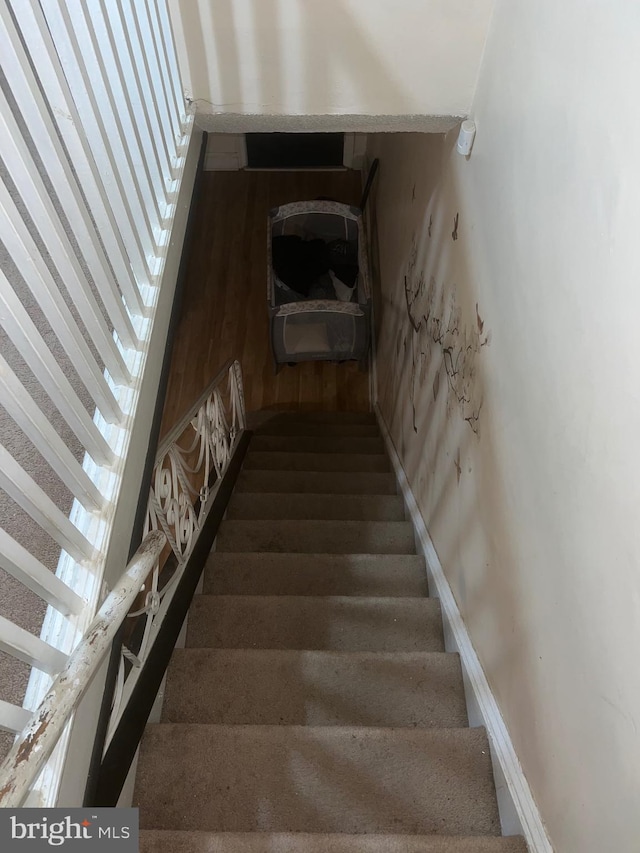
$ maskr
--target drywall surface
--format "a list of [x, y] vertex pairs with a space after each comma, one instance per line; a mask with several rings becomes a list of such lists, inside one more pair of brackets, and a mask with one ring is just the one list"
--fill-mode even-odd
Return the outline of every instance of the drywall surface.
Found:
[[640, 161], [632, 141], [640, 136], [634, 81], [640, 79], [640, 9], [620, 0], [605, 4], [548, 0], [527, 3], [498, 0], [471, 115], [477, 122], [476, 144], [468, 161], [454, 152], [455, 133], [444, 136], [393, 135], [374, 137], [368, 153], [381, 159], [376, 209], [380, 254], [378, 381], [380, 405], [474, 643], [555, 847], [561, 853], [639, 850], [640, 841], [640, 673], [636, 662], [640, 639], [640, 553], [638, 527], [640, 500], [639, 285]]
[[[201, 127], [209, 131], [242, 132], [248, 130], [323, 130], [367, 131], [373, 127], [366, 117], [384, 118], [384, 129], [402, 129], [401, 116], [419, 129], [445, 129], [451, 116], [466, 115], [471, 105], [493, 0], [320, 0], [169, 0], [186, 94], [193, 101]], [[324, 125], [319, 119], [339, 118], [338, 127]], [[431, 124], [423, 122], [425, 116], [432, 116]], [[304, 122], [305, 117], [315, 117], [315, 122]]]

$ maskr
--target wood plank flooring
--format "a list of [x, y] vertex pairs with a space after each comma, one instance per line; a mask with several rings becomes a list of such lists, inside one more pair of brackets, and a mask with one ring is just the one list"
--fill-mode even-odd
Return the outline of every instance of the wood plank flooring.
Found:
[[293, 410], [364, 411], [370, 408], [368, 374], [359, 371], [355, 361], [339, 365], [326, 362], [305, 363], [292, 367], [286, 366], [275, 376], [269, 342], [266, 297], [266, 223], [268, 209], [285, 203], [325, 196], [350, 204], [359, 204], [361, 181], [359, 172], [205, 172], [203, 176], [179, 324], [176, 335], [162, 426], [162, 436], [178, 421], [207, 386], [227, 359], [237, 357], [242, 364], [247, 412], [264, 409]]

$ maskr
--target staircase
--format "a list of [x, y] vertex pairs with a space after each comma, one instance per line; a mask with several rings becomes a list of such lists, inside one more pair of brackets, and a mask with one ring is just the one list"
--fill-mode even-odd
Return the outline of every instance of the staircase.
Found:
[[196, 597], [190, 610], [186, 648], [175, 650], [169, 669], [161, 723], [148, 726], [140, 750], [134, 804], [140, 807], [142, 853], [414, 853], [527, 853], [522, 838], [501, 838], [487, 738], [484, 729], [468, 727], [458, 655], [445, 653], [438, 600], [428, 598], [423, 559], [415, 554], [414, 539], [374, 417], [368, 414], [276, 415], [256, 431], [205, 573], [203, 594]]

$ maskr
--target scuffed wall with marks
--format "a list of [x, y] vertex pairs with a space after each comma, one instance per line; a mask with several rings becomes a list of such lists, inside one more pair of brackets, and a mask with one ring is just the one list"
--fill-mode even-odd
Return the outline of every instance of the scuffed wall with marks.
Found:
[[[477, 303], [475, 322], [465, 323], [454, 286], [448, 288], [446, 282], [438, 283], [432, 274], [426, 283], [424, 270], [418, 266], [417, 239], [414, 234], [404, 282], [404, 292], [410, 329], [404, 325], [398, 333], [397, 350], [407, 346], [408, 337], [411, 351], [411, 381], [410, 390], [414, 432], [418, 432], [416, 416], [416, 401], [434, 360], [433, 396], [436, 401], [439, 392], [441, 372], [446, 380], [446, 404], [449, 415], [456, 409], [475, 434], [479, 434], [482, 400], [476, 385], [476, 358], [489, 340], [488, 334], [483, 337], [484, 323], [479, 314]], [[459, 215], [456, 214], [452, 238], [456, 241]], [[430, 229], [434, 219], [430, 216]]]
[[490, 346], [491, 332], [469, 279], [467, 223], [446, 183], [445, 169], [456, 136], [404, 134], [374, 136], [368, 153], [382, 162], [374, 199], [380, 280], [376, 309], [378, 332], [378, 400], [426, 517], [441, 499], [441, 492], [460, 482], [465, 467], [472, 467], [472, 450], [477, 444], [483, 431], [483, 403], [482, 366], [485, 350]]
[[588, 16], [579, 0], [497, 1], [471, 113], [478, 129], [470, 158], [455, 153], [455, 135], [381, 134], [370, 139], [369, 156], [381, 159], [375, 199], [380, 279], [376, 291], [378, 401], [466, 625], [500, 709], [555, 850], [567, 853], [639, 850], [640, 831], [640, 674], [636, 658], [640, 642], [640, 441], [640, 345], [639, 156], [629, 141], [640, 135], [634, 80], [640, 79], [640, 11], [622, 0], [590, 5]]

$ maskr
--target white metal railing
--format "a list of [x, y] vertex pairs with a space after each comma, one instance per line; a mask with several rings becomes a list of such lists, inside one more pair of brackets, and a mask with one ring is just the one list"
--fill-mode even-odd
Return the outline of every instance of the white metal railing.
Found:
[[82, 641], [68, 658], [57, 667], [58, 674], [50, 689], [26, 725], [0, 768], [2, 783], [0, 790], [0, 808], [16, 808], [22, 805], [30, 786], [60, 738], [72, 714], [96, 673], [140, 588], [160, 554], [166, 541], [162, 533], [156, 530], [147, 536], [129, 564], [121, 579], [105, 600], [88, 629]]
[[[0, 276], [0, 425], [33, 451], [19, 455], [5, 438], [0, 446], [0, 490], [15, 509], [16, 524], [3, 519], [0, 529], [0, 569], [48, 604], [40, 637], [20, 629], [16, 612], [0, 615], [0, 650], [33, 667], [24, 705], [0, 699], [0, 729], [18, 734], [87, 630], [103, 595], [103, 571], [131, 433], [144, 380], [147, 355], [192, 127], [184, 102], [166, 0], [0, 0], [0, 66], [7, 85], [0, 89], [0, 153], [4, 166], [0, 189], [0, 240], [4, 246]], [[28, 536], [21, 535], [30, 524], [41, 530], [61, 551], [55, 571]], [[34, 803], [53, 805], [55, 780], [48, 779], [46, 791]]]
[[[193, 549], [246, 424], [241, 368], [239, 362], [230, 359], [190, 410], [162, 442], [157, 453], [150, 491], [145, 532], [160, 530], [165, 534], [169, 547], [158, 558], [143, 588], [144, 600], [128, 614], [129, 618], [139, 620], [135, 650], [128, 641], [123, 644], [111, 718], [105, 744], [107, 748], [125, 709], [172, 600]], [[166, 579], [162, 571], [170, 568], [170, 577]]]

